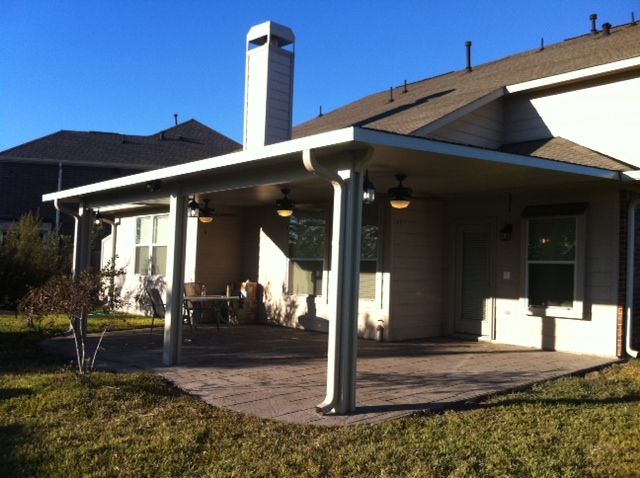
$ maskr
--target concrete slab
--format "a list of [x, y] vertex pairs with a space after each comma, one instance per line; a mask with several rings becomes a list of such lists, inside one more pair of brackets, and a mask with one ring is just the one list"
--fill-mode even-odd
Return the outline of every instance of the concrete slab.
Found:
[[[160, 375], [185, 391], [198, 396], [212, 405], [259, 417], [294, 423], [304, 423], [329, 426], [374, 423], [428, 410], [438, 410], [460, 406], [463, 402], [506, 391], [528, 387], [534, 383], [603, 366], [616, 360], [599, 357], [538, 350], [506, 345], [443, 338], [408, 342], [384, 343], [358, 341], [357, 408], [356, 413], [340, 416], [323, 416], [315, 413], [315, 406], [323, 400], [325, 391], [327, 335], [323, 334], [273, 326], [260, 325], [225, 327], [202, 327], [191, 337], [188, 330], [184, 330], [183, 361], [178, 367], [162, 366], [162, 329], [156, 328], [151, 336], [148, 329], [109, 333], [105, 338], [97, 360], [99, 368], [117, 371], [148, 371]], [[73, 343], [70, 337], [60, 337], [45, 342], [45, 348], [73, 357]], [[93, 336], [88, 339], [94, 343], [98, 339]]]

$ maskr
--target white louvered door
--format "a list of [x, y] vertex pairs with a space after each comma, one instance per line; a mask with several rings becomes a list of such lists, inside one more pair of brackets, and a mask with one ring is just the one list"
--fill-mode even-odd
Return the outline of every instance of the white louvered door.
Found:
[[491, 337], [492, 318], [493, 310], [491, 237], [489, 225], [468, 225], [458, 227], [456, 243], [456, 301], [455, 332], [464, 334]]

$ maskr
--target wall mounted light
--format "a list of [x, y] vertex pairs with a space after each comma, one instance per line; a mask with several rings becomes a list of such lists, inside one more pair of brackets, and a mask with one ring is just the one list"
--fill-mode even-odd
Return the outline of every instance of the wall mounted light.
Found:
[[513, 230], [513, 225], [510, 223], [505, 223], [499, 233], [500, 240], [505, 241], [510, 241], [512, 236]]
[[276, 201], [276, 208], [277, 214], [281, 217], [290, 217], [293, 213], [295, 206], [295, 202], [287, 197], [290, 192], [291, 192], [289, 188], [284, 188], [280, 190], [283, 193], [284, 197]]
[[198, 218], [201, 223], [207, 224], [212, 222], [214, 218], [214, 211], [208, 207], [210, 199], [207, 198], [203, 199], [205, 204], [204, 207], [199, 209]]
[[412, 197], [412, 190], [404, 186], [402, 182], [406, 179], [406, 174], [399, 173], [394, 176], [399, 182], [398, 186], [389, 189], [388, 191], [390, 204], [393, 208], [398, 209], [403, 209], [407, 208], [410, 204]]
[[96, 210], [94, 218], [94, 224], [96, 225], [100, 225], [102, 222], [102, 218], [103, 220], [101, 213], [98, 211], [100, 210]]
[[190, 200], [188, 204], [188, 217], [195, 218], [199, 216], [200, 207], [195, 198], [195, 196], [193, 196]]
[[367, 170], [364, 177], [363, 184], [363, 203], [368, 205], [374, 203], [375, 199], [375, 187], [369, 179], [368, 174], [368, 170]]

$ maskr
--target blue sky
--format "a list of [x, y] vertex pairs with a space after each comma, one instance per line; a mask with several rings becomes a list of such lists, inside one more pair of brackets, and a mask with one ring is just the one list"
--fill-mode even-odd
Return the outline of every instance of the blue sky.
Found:
[[543, 36], [547, 45], [589, 32], [589, 13], [598, 13], [598, 27], [606, 21], [615, 25], [629, 22], [633, 10], [640, 19], [640, 3], [636, 0], [494, 0], [463, 0], [275, 1], [77, 1], [1, 0], [0, 7], [0, 151], [62, 129], [123, 132], [130, 134], [150, 134], [173, 125], [173, 113], [178, 113], [180, 121], [194, 118], [240, 142], [242, 133], [245, 37], [250, 26], [270, 19], [291, 27], [296, 35], [296, 67], [294, 109], [294, 125], [315, 117], [321, 104], [325, 112], [387, 87], [463, 68], [465, 60], [464, 40], [473, 40], [473, 62], [477, 64], [538, 47]]

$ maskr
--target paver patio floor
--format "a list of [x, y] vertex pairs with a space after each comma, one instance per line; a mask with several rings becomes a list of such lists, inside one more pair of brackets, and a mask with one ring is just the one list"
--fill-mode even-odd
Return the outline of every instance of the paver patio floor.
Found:
[[[123, 372], [144, 370], [161, 375], [184, 391], [198, 396], [213, 405], [260, 417], [289, 422], [323, 425], [338, 425], [379, 422], [420, 411], [456, 407], [466, 401], [496, 393], [528, 386], [536, 382], [583, 371], [604, 365], [614, 360], [606, 358], [538, 350], [506, 345], [444, 338], [406, 342], [382, 343], [360, 340], [358, 344], [357, 409], [355, 413], [341, 416], [323, 416], [315, 413], [315, 407], [325, 395], [327, 334], [263, 325], [225, 327], [201, 327], [191, 340], [189, 331], [185, 328], [181, 365], [167, 368], [161, 364], [162, 329], [156, 328], [150, 337], [149, 329], [108, 333], [96, 361], [99, 367]], [[73, 356], [72, 338], [56, 338], [45, 342], [45, 348]]]

